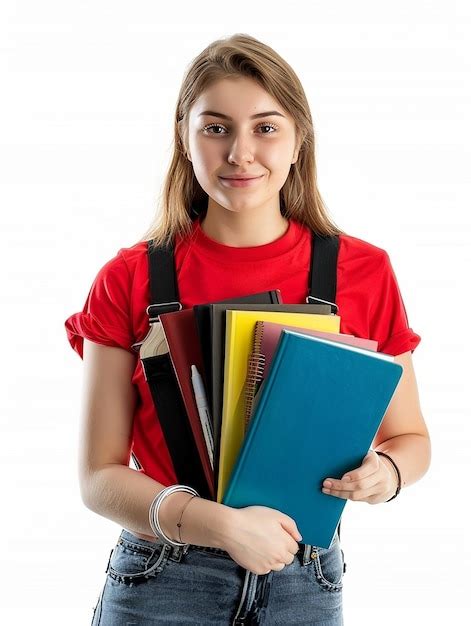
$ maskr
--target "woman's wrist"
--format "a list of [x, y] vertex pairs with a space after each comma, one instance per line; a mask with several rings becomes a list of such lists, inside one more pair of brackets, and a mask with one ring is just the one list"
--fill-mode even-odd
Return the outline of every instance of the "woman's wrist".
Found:
[[177, 524], [179, 520], [181, 512], [186, 505], [187, 502], [193, 498], [193, 496], [186, 492], [177, 491], [171, 494], [164, 499], [161, 505], [159, 513], [159, 519], [163, 532], [171, 539], [175, 541], [179, 541]]
[[[220, 548], [224, 549], [225, 541], [229, 532], [230, 521], [232, 517], [232, 508], [222, 504], [183, 492], [175, 492], [163, 500], [160, 510], [159, 521], [165, 534], [172, 540], [179, 541], [179, 529], [183, 543]], [[181, 528], [178, 527], [177, 523], [181, 523]], [[187, 501], [194, 500], [191, 504]]]
[[401, 486], [399, 483], [399, 476], [393, 461], [388, 456], [381, 454], [379, 461], [388, 469], [391, 477], [390, 484], [391, 482], [391, 487], [387, 495], [387, 501], [391, 498], [396, 495]]
[[384, 458], [379, 461], [385, 465], [388, 470], [390, 474], [390, 488], [387, 495], [387, 500], [391, 497], [396, 493], [397, 487], [397, 475], [393, 466], [390, 461]]

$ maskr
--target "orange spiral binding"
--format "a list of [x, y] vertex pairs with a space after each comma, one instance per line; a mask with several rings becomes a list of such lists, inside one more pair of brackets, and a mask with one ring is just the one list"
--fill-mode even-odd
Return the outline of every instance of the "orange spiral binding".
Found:
[[261, 343], [263, 336], [263, 322], [259, 321], [255, 324], [252, 353], [249, 357], [248, 362], [247, 373], [244, 390], [245, 402], [245, 409], [244, 420], [245, 430], [247, 430], [251, 415], [257, 385], [262, 379], [265, 366], [265, 355], [261, 353]]

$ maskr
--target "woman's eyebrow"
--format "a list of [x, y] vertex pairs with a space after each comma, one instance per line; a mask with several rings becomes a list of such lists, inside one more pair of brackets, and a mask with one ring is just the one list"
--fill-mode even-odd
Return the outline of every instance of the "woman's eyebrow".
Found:
[[[199, 114], [199, 116], [206, 115], [210, 116], [219, 117], [233, 122], [232, 118], [224, 114], [209, 110], [205, 110]], [[277, 111], [266, 111], [268, 112], [258, 113], [253, 115], [248, 119], [255, 119], [270, 116], [276, 115], [278, 116], [285, 117], [283, 114]]]

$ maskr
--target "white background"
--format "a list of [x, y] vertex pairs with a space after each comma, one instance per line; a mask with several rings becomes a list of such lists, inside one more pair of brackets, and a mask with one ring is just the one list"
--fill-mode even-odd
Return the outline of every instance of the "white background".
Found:
[[0, 13], [0, 142], [2, 313], [1, 463], [2, 495], [1, 622], [7, 624], [87, 625], [104, 581], [106, 562], [122, 528], [84, 508], [79, 495], [76, 462], [82, 362], [68, 345], [63, 321], [72, 313], [80, 311], [97, 270], [121, 248], [136, 243], [150, 222], [171, 151], [174, 107], [184, 71], [194, 57], [213, 40], [243, 31], [270, 45], [290, 63], [302, 81], [310, 103], [316, 131], [319, 189], [335, 221], [348, 233], [387, 249], [397, 276], [412, 328], [423, 338], [413, 357], [422, 407], [433, 441], [432, 467], [423, 479], [407, 488], [391, 503], [372, 506], [348, 501], [342, 523], [342, 542], [348, 567], [344, 579], [345, 625], [464, 623], [470, 608], [470, 536], [467, 506], [470, 468], [469, 295], [470, 243], [470, 82], [470, 7], [464, 2], [417, 1], [380, 3], [372, 1], [311, 2], [303, 5], [273, 2], [263, 6], [240, 1], [229, 10], [224, 2], [173, 3], [170, 14], [157, 1], [2, 2]]

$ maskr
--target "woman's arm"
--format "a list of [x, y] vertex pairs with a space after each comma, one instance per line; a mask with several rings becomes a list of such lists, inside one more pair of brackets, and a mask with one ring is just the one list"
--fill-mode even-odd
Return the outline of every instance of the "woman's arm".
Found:
[[[83, 356], [84, 366], [84, 379], [82, 413], [79, 443], [79, 477], [81, 496], [85, 505], [96, 513], [114, 521], [127, 529], [154, 537], [148, 519], [148, 513], [152, 500], [165, 486], [148, 476], [129, 467], [133, 417], [136, 397], [131, 381], [136, 358], [123, 349], [96, 344], [85, 339]], [[194, 498], [194, 502], [189, 503], [182, 520], [181, 536], [183, 541], [205, 546], [222, 547], [227, 523], [231, 518], [232, 509], [222, 504], [201, 498]], [[163, 501], [159, 516], [163, 530], [171, 539], [179, 540], [176, 526], [183, 506], [191, 496], [186, 493], [174, 493]]]
[[[395, 361], [403, 366], [403, 374], [372, 444], [372, 448], [386, 453], [394, 460], [401, 474], [401, 488], [419, 480], [428, 470], [431, 459], [431, 444], [429, 434], [421, 411], [416, 379], [410, 351], [395, 357]], [[393, 465], [387, 458], [377, 455], [370, 451], [365, 457], [361, 466], [347, 472], [339, 479], [329, 477], [324, 480], [323, 492], [341, 498], [363, 501], [373, 504], [384, 502], [395, 494], [397, 483], [397, 477]]]
[[[88, 508], [130, 530], [145, 535], [154, 536], [148, 520], [148, 510], [154, 498], [165, 486], [129, 466], [132, 425], [136, 398], [132, 382], [132, 374], [135, 364], [135, 357], [124, 349], [97, 344], [84, 340], [85, 382], [79, 456], [80, 489], [83, 501]], [[294, 520], [280, 511], [262, 506], [253, 506], [237, 509], [212, 501], [182, 493], [174, 493], [163, 501], [159, 516], [164, 533], [172, 539], [179, 540], [177, 525], [182, 509], [191, 497], [182, 519], [181, 540], [186, 543], [225, 549], [240, 566], [258, 574], [265, 574], [272, 570], [278, 570], [293, 561], [298, 550], [299, 532]]]
[[[397, 389], [373, 441], [372, 448], [386, 453], [393, 458], [400, 470], [403, 488], [419, 480], [428, 470], [431, 460], [431, 444], [428, 430], [421, 411], [416, 378], [413, 366], [411, 351], [395, 356], [395, 361], [404, 367], [403, 374]], [[384, 461], [390, 465], [389, 461], [383, 457]], [[390, 467], [394, 474], [394, 468]]]

